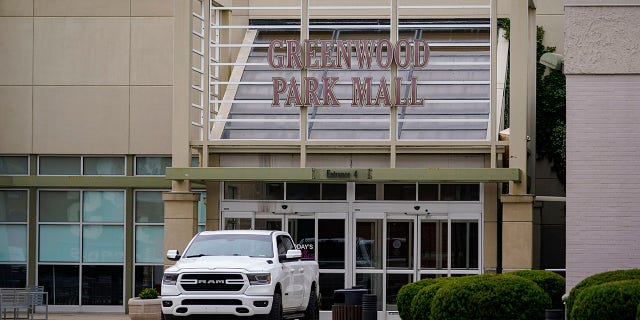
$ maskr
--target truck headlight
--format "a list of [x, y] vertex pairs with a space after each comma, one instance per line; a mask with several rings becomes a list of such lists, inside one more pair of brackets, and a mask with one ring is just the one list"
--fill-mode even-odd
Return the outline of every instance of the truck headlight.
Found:
[[178, 276], [178, 274], [170, 273], [164, 273], [163, 278], [163, 282], [162, 280], [163, 285], [176, 285]]
[[254, 273], [250, 274], [247, 274], [247, 275], [250, 285], [267, 285], [271, 283], [271, 277], [270, 273]]

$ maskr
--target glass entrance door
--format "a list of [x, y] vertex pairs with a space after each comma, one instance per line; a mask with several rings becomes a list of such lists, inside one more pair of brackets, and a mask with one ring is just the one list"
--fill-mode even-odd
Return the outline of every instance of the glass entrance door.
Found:
[[349, 270], [347, 260], [347, 213], [309, 213], [287, 214], [264, 214], [249, 212], [223, 212], [223, 229], [228, 230], [246, 229], [265, 230], [283, 230], [289, 232], [292, 237], [297, 248], [301, 250], [303, 258], [316, 260], [319, 265], [320, 308], [322, 319], [331, 319], [330, 313], [333, 302], [333, 290], [345, 288], [347, 283]]

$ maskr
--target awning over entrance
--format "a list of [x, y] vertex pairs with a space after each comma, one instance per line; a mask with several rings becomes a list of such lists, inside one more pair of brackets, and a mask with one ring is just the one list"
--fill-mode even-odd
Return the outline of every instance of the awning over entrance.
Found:
[[344, 182], [348, 181], [363, 182], [452, 182], [506, 182], [511, 181], [516, 182], [520, 181], [521, 171], [515, 168], [281, 168], [268, 167], [260, 168], [249, 167], [219, 168], [166, 168], [166, 178], [173, 180], [189, 180], [194, 182], [215, 181], [295, 181]]

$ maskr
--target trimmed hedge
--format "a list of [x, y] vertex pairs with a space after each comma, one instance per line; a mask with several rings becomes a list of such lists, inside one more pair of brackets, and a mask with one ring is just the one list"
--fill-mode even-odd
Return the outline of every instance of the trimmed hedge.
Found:
[[519, 320], [543, 320], [545, 316], [544, 309], [550, 307], [551, 303], [549, 296], [537, 285], [533, 281], [514, 275], [505, 274], [501, 275], [483, 275], [459, 278], [454, 281], [447, 282], [436, 293], [431, 305], [431, 320], [456, 320], [463, 319], [486, 320], [502, 319]]
[[431, 308], [433, 299], [440, 288], [447, 283], [455, 280], [459, 278], [446, 277], [448, 278], [440, 278], [436, 279], [433, 284], [423, 287], [415, 296], [411, 304], [411, 320], [430, 320]]
[[411, 315], [412, 302], [417, 293], [426, 286], [433, 285], [436, 281], [436, 279], [432, 279], [423, 279], [416, 282], [410, 283], [402, 286], [398, 292], [396, 301], [400, 317], [404, 320], [412, 320]]
[[640, 320], [640, 303], [637, 308], [636, 319], [636, 320]]
[[562, 297], [565, 291], [565, 287], [566, 283], [565, 278], [558, 274], [550, 271], [542, 270], [518, 270], [520, 271], [509, 272], [508, 274], [519, 276], [533, 281], [547, 293], [551, 299], [552, 309], [563, 309], [564, 307]]
[[628, 270], [620, 270], [605, 272], [593, 275], [583, 280], [579, 283], [571, 290], [566, 302], [566, 309], [569, 314], [569, 319], [572, 319], [571, 315], [574, 303], [581, 293], [584, 290], [589, 287], [615, 281], [632, 280], [640, 279], [640, 269], [630, 269]]
[[625, 280], [606, 283], [585, 288], [576, 299], [571, 312], [571, 319], [578, 320], [590, 320], [594, 319], [603, 320], [635, 320], [640, 298], [640, 280]]

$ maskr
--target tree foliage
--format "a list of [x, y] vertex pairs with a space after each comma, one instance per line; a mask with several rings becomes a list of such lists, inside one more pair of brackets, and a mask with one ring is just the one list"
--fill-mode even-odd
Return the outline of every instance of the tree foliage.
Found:
[[[536, 150], [538, 159], [546, 158], [551, 162], [552, 168], [560, 181], [564, 185], [566, 181], [566, 78], [562, 71], [548, 69], [541, 64], [537, 63], [536, 68], [537, 73], [536, 82]], [[538, 25], [536, 43], [537, 62], [544, 53], [555, 52], [556, 47], [546, 47], [543, 43], [545, 31], [542, 27]], [[505, 92], [507, 96], [505, 100], [505, 127], [509, 124], [508, 118], [509, 114], [508, 109], [509, 81], [507, 72], [507, 80], [505, 86]], [[510, 19], [502, 19], [499, 23], [502, 28], [506, 30], [505, 38], [509, 39], [510, 33]]]

